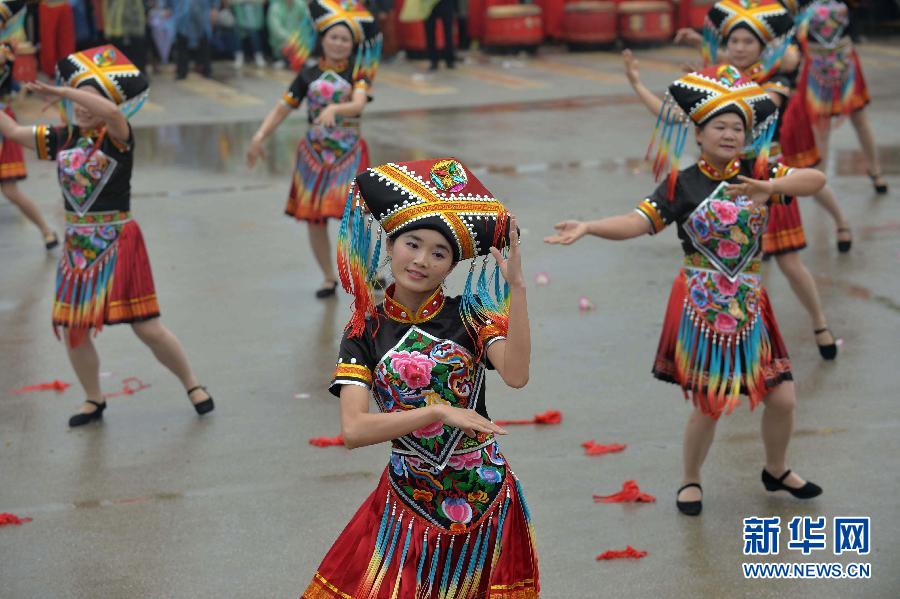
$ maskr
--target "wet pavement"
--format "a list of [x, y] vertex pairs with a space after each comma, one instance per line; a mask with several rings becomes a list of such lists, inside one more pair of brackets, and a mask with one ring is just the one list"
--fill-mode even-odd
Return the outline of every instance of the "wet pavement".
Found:
[[[799, 404], [790, 465], [825, 488], [824, 496], [808, 504], [764, 493], [758, 477], [763, 461], [758, 414], [742, 409], [722, 420], [704, 475], [705, 507], [700, 519], [682, 518], [673, 503], [680, 476], [681, 432], [689, 411], [676, 388], [653, 380], [649, 373], [670, 283], [681, 260], [674, 232], [618, 244], [594, 239], [564, 250], [539, 242], [558, 219], [624, 213], [654, 187], [642, 159], [652, 121], [628, 94], [614, 54], [544, 55], [536, 61], [503, 59], [474, 63], [445, 78], [424, 78], [414, 63], [391, 65], [378, 74], [379, 95], [362, 127], [375, 162], [452, 154], [464, 159], [521, 220], [526, 271], [547, 273], [551, 283], [528, 288], [535, 351], [531, 381], [523, 391], [508, 390], [494, 374], [488, 376], [488, 406], [494, 418], [524, 418], [552, 408], [564, 412], [561, 426], [517, 427], [501, 443], [524, 487], [535, 522], [544, 597], [896, 597], [900, 588], [900, 486], [897, 475], [900, 436], [894, 355], [900, 326], [900, 141], [896, 46], [889, 42], [862, 49], [874, 103], [869, 110], [893, 193], [877, 197], [863, 172], [850, 123], [834, 132], [830, 178], [854, 227], [855, 245], [850, 255], [837, 255], [831, 221], [810, 199], [801, 200], [809, 247], [801, 256], [817, 279], [831, 327], [844, 342], [835, 364], [820, 361], [806, 315], [773, 263], [765, 267], [765, 278], [794, 364]], [[305, 125], [300, 114], [285, 123], [271, 142], [268, 162], [249, 174], [241, 163], [246, 142], [285, 84], [276, 77], [235, 76], [219, 68], [214, 89], [180, 87], [163, 74], [154, 79], [154, 104], [138, 116], [133, 208], [149, 247], [164, 321], [182, 340], [195, 369], [216, 398], [217, 411], [198, 420], [179, 386], [125, 326], [108, 327], [98, 340], [105, 391], [114, 392], [132, 375], [150, 387], [110, 400], [104, 423], [68, 431], [65, 421], [81, 400], [80, 389], [15, 395], [6, 390], [53, 379], [76, 382], [63, 349], [51, 335], [49, 321], [56, 255], [45, 256], [35, 232], [9, 203], [0, 203], [0, 353], [0, 510], [35, 519], [28, 524], [0, 528], [0, 598], [295, 597], [304, 589], [321, 557], [375, 483], [386, 461], [387, 447], [316, 449], [306, 440], [339, 433], [338, 404], [325, 390], [350, 302], [346, 296], [324, 303], [311, 297], [320, 281], [301, 226], [282, 216], [295, 144]], [[871, 562], [872, 579], [857, 581], [752, 581], [743, 579], [741, 520], [748, 516], [872, 516], [872, 554], [864, 558], [820, 552], [809, 557], [784, 549], [772, 562]], [[60, 231], [63, 214], [52, 166], [28, 159], [30, 178], [21, 184]], [[630, 478], [659, 499], [655, 505], [594, 505], [591, 494], [611, 494]], [[641, 53], [647, 83], [660, 90], [682, 56], [664, 49]], [[629, 444], [620, 454], [586, 458], [578, 445], [585, 440]], [[630, 545], [650, 553], [643, 560], [596, 562], [596, 554]], [[589, 297], [598, 309], [580, 313], [578, 297]], [[24, 103], [23, 122], [41, 107]]]

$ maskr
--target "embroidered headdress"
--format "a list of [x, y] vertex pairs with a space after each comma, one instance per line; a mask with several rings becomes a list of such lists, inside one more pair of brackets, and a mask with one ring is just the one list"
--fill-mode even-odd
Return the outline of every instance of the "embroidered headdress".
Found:
[[747, 132], [747, 146], [744, 151], [757, 157], [753, 175], [759, 177], [765, 176], [771, 142], [777, 119], [777, 107], [765, 91], [756, 83], [746, 77], [734, 65], [719, 65], [686, 74], [672, 83], [667, 90], [653, 133], [647, 155], [648, 160], [656, 149], [653, 161], [654, 175], [658, 180], [669, 166], [669, 197], [673, 199], [680, 159], [691, 123], [701, 126], [718, 116], [730, 112], [738, 114], [744, 122]]
[[149, 82], [140, 70], [115, 46], [108, 44], [70, 54], [57, 63], [57, 75], [58, 83], [78, 88], [89, 86], [93, 87], [105, 97], [119, 106], [120, 110], [128, 117], [132, 116], [141, 108], [149, 93]]
[[753, 34], [763, 46], [763, 55], [760, 61], [768, 71], [776, 69], [789, 43], [794, 23], [790, 13], [778, 0], [721, 0], [713, 5], [708, 11], [703, 30], [704, 41], [702, 51], [706, 66], [716, 63], [719, 46], [727, 42], [730, 35], [738, 28], [744, 28]]
[[342, 25], [348, 28], [357, 49], [353, 77], [354, 82], [364, 78], [372, 83], [380, 60], [382, 41], [374, 16], [357, 0], [313, 0], [298, 29], [289, 38], [281, 52], [294, 70], [299, 70], [307, 61], [315, 48], [317, 39], [334, 26]]
[[[492, 284], [488, 284], [488, 258], [491, 246], [503, 250], [508, 246], [509, 220], [507, 210], [461, 162], [454, 158], [445, 158], [386, 164], [368, 169], [357, 177], [348, 199], [340, 228], [338, 242], [338, 268], [343, 288], [355, 297], [353, 314], [347, 326], [350, 336], [357, 336], [363, 332], [366, 318], [375, 316], [375, 304], [372, 293], [381, 251], [383, 235], [392, 238], [411, 230], [426, 228], [440, 232], [449, 240], [455, 261], [473, 259], [462, 296], [460, 311], [470, 330], [476, 330], [479, 323], [503, 323], [508, 315], [508, 288], [501, 284], [499, 268], [495, 265]], [[475, 274], [477, 258], [483, 256], [480, 273]]]

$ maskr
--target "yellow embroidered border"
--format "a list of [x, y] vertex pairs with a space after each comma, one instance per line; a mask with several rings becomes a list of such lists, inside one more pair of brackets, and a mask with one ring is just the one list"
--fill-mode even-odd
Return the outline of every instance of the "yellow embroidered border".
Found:
[[48, 160], [49, 158], [48, 138], [49, 134], [49, 128], [45, 125], [36, 125], [33, 129], [35, 137], [36, 147], [36, 152], [39, 159], [44, 160]]
[[6, 179], [26, 176], [26, 168], [24, 162], [14, 162], [8, 163], [0, 164], [0, 179]]
[[351, 595], [344, 593], [330, 583], [320, 574], [317, 571], [303, 595], [300, 599], [354, 599]]
[[372, 374], [369, 368], [363, 365], [340, 363], [335, 367], [334, 379], [348, 378], [353, 378], [365, 381], [368, 385], [372, 385]]
[[301, 100], [295, 98], [289, 93], [285, 93], [281, 99], [290, 107], [294, 109], [298, 108], [301, 104]]
[[656, 208], [656, 207], [651, 204], [650, 200], [644, 199], [635, 209], [648, 218], [652, 225], [654, 233], [658, 233], [666, 227], [666, 224]]

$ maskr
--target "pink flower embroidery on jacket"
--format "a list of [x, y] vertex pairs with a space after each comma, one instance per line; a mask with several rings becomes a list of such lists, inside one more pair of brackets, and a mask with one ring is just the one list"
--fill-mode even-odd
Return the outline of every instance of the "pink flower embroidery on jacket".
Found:
[[428, 386], [431, 380], [431, 372], [436, 363], [429, 357], [417, 351], [401, 351], [392, 354], [390, 360], [391, 366], [398, 374], [403, 382], [411, 389], [418, 389]]

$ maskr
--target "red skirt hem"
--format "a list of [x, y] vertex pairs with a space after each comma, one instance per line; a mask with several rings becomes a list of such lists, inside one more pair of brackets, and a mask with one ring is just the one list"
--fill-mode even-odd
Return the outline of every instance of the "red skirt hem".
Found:
[[762, 249], [765, 254], [775, 255], [798, 251], [806, 247], [806, 240], [800, 211], [797, 199], [793, 199], [787, 203], [775, 203], [769, 207], [769, 216], [767, 226], [762, 238]]
[[[18, 181], [26, 178], [27, 174], [23, 151], [21, 145], [8, 138], [3, 138], [0, 148], [0, 182]], [[15, 121], [16, 115], [8, 105], [3, 111]]]
[[[84, 269], [77, 269], [69, 261], [69, 239], [68, 235], [57, 273], [57, 287], [52, 316], [53, 330], [60, 336], [59, 329], [65, 329], [73, 346], [77, 345], [91, 329], [97, 334], [106, 325], [125, 324], [149, 320], [160, 316], [160, 312], [150, 263], [141, 231], [136, 222], [132, 220], [124, 224], [106, 258], [98, 258], [95, 263]], [[105, 278], [102, 272], [109, 259], [115, 260], [111, 276]]]
[[[710, 378], [708, 370], [679, 373], [676, 351], [687, 294], [686, 276], [683, 269], [676, 277], [671, 290], [656, 356], [652, 369], [653, 377], [663, 381], [677, 384], [683, 389], [685, 397], [693, 400], [694, 405], [707, 415], [717, 419], [722, 413], [730, 413], [739, 400], [735, 398], [735, 403], [727, 405], [706, 400], [711, 395], [707, 385]], [[767, 333], [767, 347], [753, 358], [759, 361], [759, 379], [752, 389], [748, 387], [746, 372], [741, 373], [740, 395], [747, 396], [751, 411], [762, 401], [769, 391], [785, 381], [792, 380], [791, 363], [766, 292], [763, 287], [758, 310]]]
[[386, 468], [378, 486], [362, 505], [328, 552], [300, 599], [359, 599], [366, 597], [385, 599], [392, 597], [432, 599], [447, 596], [466, 598], [536, 599], [540, 592], [536, 553], [527, 509], [517, 479], [509, 472], [503, 489], [481, 519], [466, 525], [459, 531], [446, 530], [416, 514], [392, 490]]

